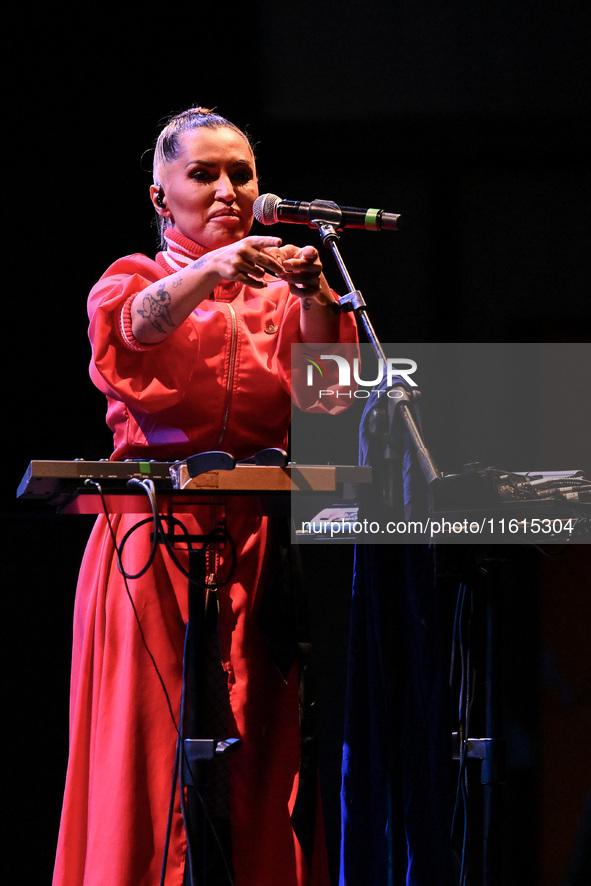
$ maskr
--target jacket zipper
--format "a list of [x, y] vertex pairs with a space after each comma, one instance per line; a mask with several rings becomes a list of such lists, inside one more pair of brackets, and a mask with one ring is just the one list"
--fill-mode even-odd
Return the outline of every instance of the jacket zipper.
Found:
[[235, 375], [237, 344], [237, 319], [234, 307], [230, 304], [227, 304], [230, 313], [231, 327], [231, 334], [229, 360], [229, 366], [226, 387], [226, 399], [220, 435], [216, 446], [220, 447], [226, 432], [231, 398]]

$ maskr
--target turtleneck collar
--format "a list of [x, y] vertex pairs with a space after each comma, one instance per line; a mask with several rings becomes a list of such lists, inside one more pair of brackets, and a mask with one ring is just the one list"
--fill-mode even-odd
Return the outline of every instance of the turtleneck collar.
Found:
[[[166, 242], [166, 248], [157, 254], [155, 261], [169, 273], [174, 273], [181, 270], [191, 263], [204, 255], [209, 251], [197, 243], [184, 236], [171, 225], [164, 231], [164, 238]], [[222, 281], [211, 294], [210, 298], [219, 301], [231, 301], [242, 288], [242, 283], [231, 281]]]

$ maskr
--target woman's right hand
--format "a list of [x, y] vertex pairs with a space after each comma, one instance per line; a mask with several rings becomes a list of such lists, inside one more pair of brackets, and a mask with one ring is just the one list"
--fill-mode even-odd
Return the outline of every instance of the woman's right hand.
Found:
[[207, 274], [217, 275], [218, 279], [216, 283], [225, 280], [243, 283], [255, 288], [264, 288], [265, 284], [262, 279], [267, 271], [275, 276], [283, 273], [283, 265], [277, 258], [270, 254], [266, 250], [280, 247], [282, 242], [279, 238], [264, 236], [250, 236], [229, 245], [213, 250], [194, 262], [189, 266], [196, 270], [201, 269]]
[[266, 271], [278, 275], [282, 274], [283, 266], [278, 258], [268, 254], [266, 250], [281, 246], [282, 241], [278, 238], [266, 236], [251, 236], [209, 252], [175, 273], [155, 282], [137, 294], [130, 310], [131, 330], [136, 341], [142, 344], [154, 344], [162, 341], [178, 328], [198, 305], [207, 298], [219, 283], [224, 280], [243, 283], [255, 288], [263, 288], [267, 285], [262, 279]]

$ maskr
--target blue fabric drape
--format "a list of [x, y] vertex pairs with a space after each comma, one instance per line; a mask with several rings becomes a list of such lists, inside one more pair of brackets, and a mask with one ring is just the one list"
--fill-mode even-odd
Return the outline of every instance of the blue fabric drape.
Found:
[[[454, 882], [451, 845], [451, 727], [448, 721], [448, 700], [435, 565], [435, 550], [426, 544], [396, 544], [356, 545], [351, 609], [341, 797], [342, 825], [340, 886], [450, 886]], [[428, 489], [401, 420], [396, 415], [388, 417], [386, 390], [380, 387], [368, 401], [360, 426], [360, 464], [371, 465], [374, 480], [370, 499], [359, 504], [374, 519], [412, 519], [428, 513]], [[382, 492], [388, 488], [390, 500], [386, 501]], [[383, 431], [370, 433], [378, 424]]]

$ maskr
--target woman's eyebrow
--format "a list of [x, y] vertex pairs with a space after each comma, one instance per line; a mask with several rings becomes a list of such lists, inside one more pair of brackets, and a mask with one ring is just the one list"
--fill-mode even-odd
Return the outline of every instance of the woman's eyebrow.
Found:
[[[208, 161], [195, 158], [187, 161], [185, 168], [194, 165], [199, 165], [212, 168], [218, 165], [217, 161]], [[230, 162], [232, 166], [245, 166], [251, 169], [253, 165], [252, 161], [244, 159], [238, 159]]]
[[196, 159], [191, 159], [187, 161], [185, 168], [196, 164], [208, 167], [213, 167], [217, 164], [214, 162], [209, 162], [204, 160]]

